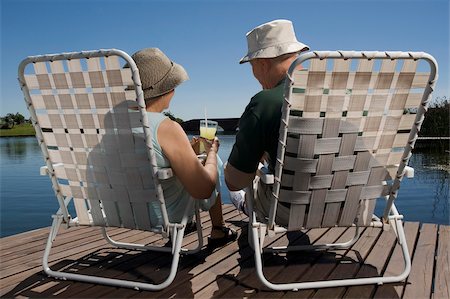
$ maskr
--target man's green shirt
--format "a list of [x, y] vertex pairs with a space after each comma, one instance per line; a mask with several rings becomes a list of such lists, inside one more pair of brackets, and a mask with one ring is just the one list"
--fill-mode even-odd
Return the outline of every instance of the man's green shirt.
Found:
[[267, 152], [269, 156], [269, 165], [273, 170], [277, 153], [278, 140], [282, 106], [283, 102], [284, 80], [281, 80], [275, 88], [263, 90], [255, 95], [247, 106], [239, 121], [239, 130], [236, 136], [236, 141], [234, 145], [228, 161], [232, 166], [241, 171], [247, 173], [254, 173], [257, 169], [259, 163], [264, 153]]

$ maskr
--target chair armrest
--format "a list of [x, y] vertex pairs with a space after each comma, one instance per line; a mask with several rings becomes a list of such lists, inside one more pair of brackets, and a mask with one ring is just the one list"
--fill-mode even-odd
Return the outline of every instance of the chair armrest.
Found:
[[[43, 176], [48, 174], [48, 168], [47, 166], [43, 166], [41, 167], [40, 168], [40, 175]], [[53, 164], [53, 168], [60, 167], [64, 166], [63, 165], [63, 163], [55, 163], [57, 164]]]
[[40, 167], [40, 175], [42, 176], [47, 175], [48, 171], [48, 167], [47, 166], [44, 166]]
[[[409, 178], [414, 178], [414, 168], [413, 168], [409, 166], [405, 166], [404, 171], [404, 177]], [[399, 167], [399, 164], [395, 164], [396, 167]]]
[[162, 169], [158, 169], [157, 174], [159, 179], [162, 180], [168, 179], [174, 176], [173, 174], [173, 170], [170, 168], [160, 168]]
[[[158, 178], [161, 179], [167, 179], [173, 176], [173, 172], [171, 168], [165, 168], [163, 169], [159, 169], [158, 172]], [[47, 175], [48, 173], [48, 168], [47, 166], [43, 166], [41, 167], [40, 168], [40, 175]], [[53, 165], [54, 168], [63, 166], [63, 163], [58, 163]]]
[[268, 167], [260, 163], [258, 169], [256, 173], [256, 175], [260, 177], [261, 181], [265, 184], [273, 184], [274, 182], [274, 175], [269, 171]]
[[413, 178], [414, 176], [414, 168], [413, 168], [409, 166], [405, 166], [405, 176], [408, 178]]

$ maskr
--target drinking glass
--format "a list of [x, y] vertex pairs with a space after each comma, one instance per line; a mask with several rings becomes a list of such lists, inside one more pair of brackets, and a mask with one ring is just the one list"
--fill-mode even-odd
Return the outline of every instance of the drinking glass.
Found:
[[210, 140], [214, 139], [215, 136], [217, 131], [218, 124], [216, 121], [208, 120], [200, 120], [200, 137]]

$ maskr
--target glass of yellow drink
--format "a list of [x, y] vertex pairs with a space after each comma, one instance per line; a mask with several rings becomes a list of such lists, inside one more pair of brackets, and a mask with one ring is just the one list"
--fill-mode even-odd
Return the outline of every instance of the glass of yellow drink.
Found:
[[215, 136], [217, 131], [218, 124], [216, 121], [206, 120], [200, 120], [200, 137], [210, 140], [214, 139]]

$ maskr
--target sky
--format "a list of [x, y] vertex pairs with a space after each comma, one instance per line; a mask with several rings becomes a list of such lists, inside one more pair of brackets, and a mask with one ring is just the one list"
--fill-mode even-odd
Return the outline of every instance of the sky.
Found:
[[158, 47], [174, 61], [184, 66], [191, 78], [177, 88], [169, 110], [176, 116], [185, 120], [203, 117], [205, 107], [210, 118], [240, 117], [251, 97], [262, 89], [252, 74], [251, 67], [248, 63], [240, 65], [237, 61], [247, 53], [246, 33], [258, 25], [276, 19], [287, 19], [293, 22], [297, 38], [314, 50], [371, 50], [422, 51], [433, 55], [439, 63], [439, 80], [432, 99], [449, 97], [449, 0], [310, 0], [306, 1], [270, 0], [261, 1], [213, 0], [168, 0], [162, 1], [126, 0], [1, 0], [1, 73], [0, 116], [18, 112], [29, 117], [17, 79], [17, 68], [21, 60], [31, 55], [111, 48], [120, 49], [130, 54], [147, 47]]

